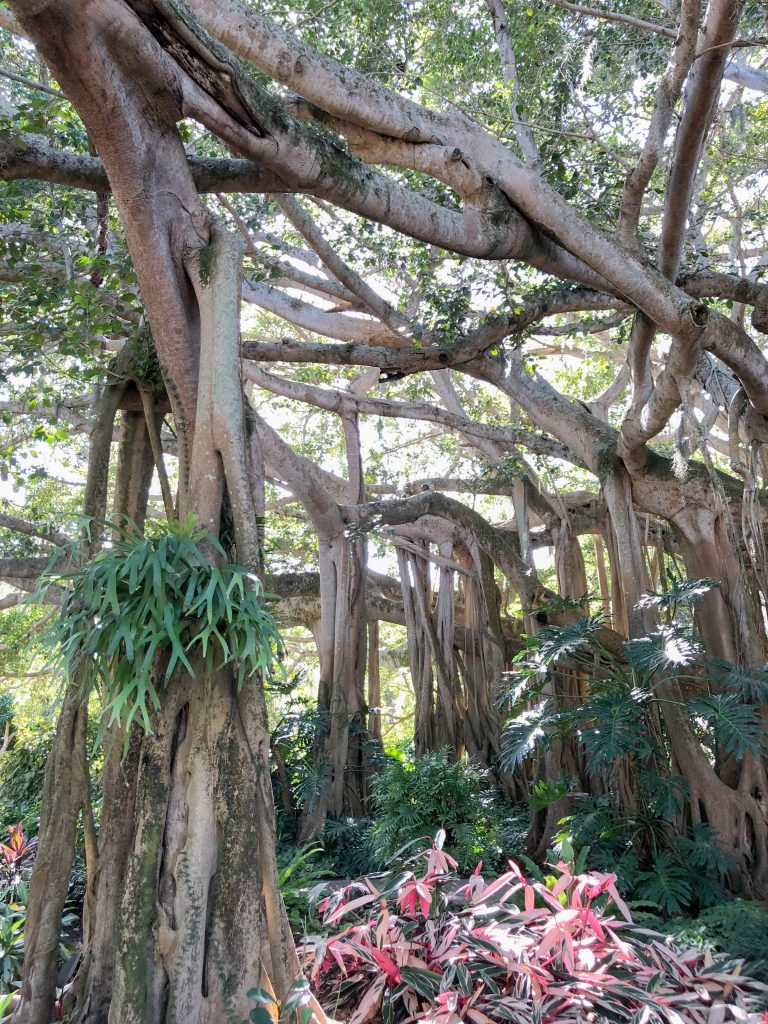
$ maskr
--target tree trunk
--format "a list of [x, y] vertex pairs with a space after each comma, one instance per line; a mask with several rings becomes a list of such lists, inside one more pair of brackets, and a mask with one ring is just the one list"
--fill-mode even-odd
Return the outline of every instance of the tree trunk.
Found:
[[94, 878], [89, 878], [84, 911], [84, 928], [82, 958], [73, 983], [64, 1000], [65, 1010], [76, 1024], [107, 1024], [114, 983], [116, 930], [120, 908], [120, 897], [133, 830], [140, 740], [137, 729], [132, 737], [127, 754], [124, 753], [124, 733], [117, 729], [107, 738], [102, 779], [103, 795], [98, 843], [98, 857]]
[[414, 736], [414, 749], [417, 758], [435, 749], [434, 696], [434, 685], [430, 645], [423, 618], [420, 614], [416, 593], [417, 588], [421, 588], [425, 600], [429, 600], [428, 566], [425, 560], [417, 558], [398, 547], [397, 554], [403, 601], [411, 679], [415, 697]]
[[326, 816], [340, 817], [345, 811], [356, 816], [362, 813], [365, 794], [364, 689], [366, 647], [365, 616], [365, 579], [364, 552], [359, 543], [340, 532], [331, 537], [318, 535], [320, 571], [321, 618], [318, 634], [318, 653], [320, 664], [319, 707], [327, 718], [327, 730], [318, 736], [317, 755], [326, 766], [325, 785], [306, 808], [300, 832], [303, 841], [321, 832]]
[[133, 845], [129, 855], [118, 930], [115, 984], [109, 1018], [111, 1024], [216, 1024], [226, 1019], [245, 1020], [252, 1005], [246, 993], [268, 979], [281, 999], [298, 973], [298, 964], [276, 881], [274, 812], [269, 775], [266, 718], [259, 682], [247, 682], [239, 692], [232, 670], [213, 671], [198, 665], [195, 680], [181, 674], [169, 681], [153, 735], [144, 737], [141, 745]]
[[471, 539], [468, 543], [460, 542], [453, 547], [454, 557], [473, 573], [463, 577], [464, 611], [468, 642], [462, 651], [457, 651], [457, 659], [463, 680], [463, 745], [470, 759], [488, 769], [495, 767], [501, 748], [501, 720], [498, 710], [498, 688], [504, 666], [503, 651], [504, 642], [499, 618], [497, 590], [491, 561]]
[[87, 798], [86, 744], [87, 702], [82, 686], [75, 682], [66, 689], [52, 750], [46, 768], [37, 853], [32, 877], [26, 918], [24, 971], [21, 998], [14, 1016], [14, 1024], [49, 1024], [53, 1017], [62, 915], [76, 850], [78, 815]]
[[[683, 708], [683, 695], [676, 679], [664, 677], [657, 682], [656, 692], [674, 761], [689, 785], [689, 816], [692, 823], [707, 822], [717, 833], [730, 861], [730, 883], [734, 890], [748, 895], [761, 894], [768, 885], [768, 787], [764, 765], [746, 754], [739, 765], [728, 765], [728, 782], [721, 778], [694, 733], [692, 722]], [[721, 589], [706, 600], [702, 620], [705, 642], [710, 650], [724, 656], [735, 655], [740, 665], [760, 651], [764, 642], [762, 630], [753, 635], [744, 627], [749, 590], [739, 585], [743, 579], [738, 553], [722, 532], [726, 528], [709, 509], [691, 499], [681, 503], [673, 522], [683, 537], [689, 572], [721, 580]], [[610, 474], [604, 485], [618, 560], [618, 567], [632, 637], [643, 637], [658, 627], [654, 611], [636, 605], [647, 585], [629, 479]], [[713, 493], [709, 498], [714, 507], [717, 499]]]
[[[78, 814], [83, 810], [84, 822], [91, 814], [86, 744], [87, 706], [90, 680], [84, 679], [67, 687], [46, 771], [38, 847], [30, 889], [25, 936], [25, 968], [20, 1001], [14, 1019], [19, 1024], [47, 1024], [52, 1019], [62, 915], [76, 850]], [[118, 379], [118, 383], [106, 387], [100, 397], [97, 424], [91, 438], [88, 474], [84, 499], [84, 513], [91, 521], [89, 535], [83, 539], [82, 554], [85, 558], [98, 550], [106, 509], [112, 428], [128, 380]], [[115, 491], [115, 510], [123, 520], [127, 516], [141, 529], [145, 517], [152, 461], [147, 459], [143, 418], [139, 415], [124, 425]], [[96, 864], [87, 861], [89, 898], [94, 892]], [[108, 790], [105, 778], [105, 806], [101, 819], [109, 831]], [[118, 357], [115, 370], [127, 373], [128, 360]], [[120, 822], [130, 821], [130, 814], [124, 817], [125, 803], [120, 804]], [[90, 959], [87, 933], [84, 944], [84, 962]]]
[[378, 620], [370, 620], [368, 624], [368, 640], [367, 673], [368, 684], [367, 695], [367, 703], [369, 711], [367, 728], [372, 740], [381, 748], [383, 744], [382, 730], [381, 701], [380, 655], [379, 646], [379, 625]]

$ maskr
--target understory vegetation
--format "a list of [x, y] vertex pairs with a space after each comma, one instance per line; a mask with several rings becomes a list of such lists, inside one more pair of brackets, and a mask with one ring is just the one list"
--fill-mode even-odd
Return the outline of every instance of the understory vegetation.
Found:
[[[600, 613], [521, 637], [520, 651], [499, 681], [497, 701], [505, 717], [500, 754], [490, 771], [445, 747], [416, 757], [407, 731], [397, 733], [394, 747], [364, 732], [370, 787], [361, 816], [330, 817], [309, 843], [299, 841], [301, 811], [324, 786], [318, 737], [328, 725], [282, 666], [286, 651], [271, 616], [257, 600], [260, 586], [241, 567], [224, 564], [212, 572], [200, 548], [213, 542], [203, 530], [154, 524], [146, 540], [124, 534], [82, 574], [50, 575], [39, 596], [68, 581], [68, 598], [54, 619], [35, 631], [26, 648], [55, 654], [53, 682], [17, 709], [10, 693], [3, 698], [4, 743], [0, 763], [0, 825], [8, 835], [0, 847], [0, 1008], [11, 1003], [23, 964], [25, 915], [45, 771], [53, 736], [44, 730], [61, 685], [83, 685], [70, 673], [88, 657], [112, 688], [95, 687], [89, 698], [93, 814], [100, 818], [99, 767], [105, 728], [135, 720], [149, 730], [151, 708], [161, 701], [162, 682], [154, 682], [155, 647], [164, 651], [165, 679], [199, 649], [214, 662], [249, 658], [268, 683], [272, 785], [278, 812], [279, 884], [294, 934], [308, 954], [305, 968], [331, 1016], [351, 1005], [360, 1020], [382, 1012], [385, 1020], [438, 1015], [441, 1021], [572, 1019], [597, 1007], [609, 1019], [628, 1020], [644, 1006], [656, 1006], [660, 1019], [673, 1021], [692, 991], [731, 992], [733, 1009], [768, 1005], [767, 908], [734, 897], [729, 854], [710, 824], [685, 817], [686, 780], [675, 774], [657, 706], [659, 679], [706, 680], [713, 692], [683, 704], [712, 755], [759, 756], [766, 738], [757, 715], [768, 675], [707, 657], [696, 630], [696, 607], [716, 582], [680, 579], [669, 591], [645, 596], [665, 613], [658, 631], [609, 651], [601, 641], [605, 625]], [[73, 962], [85, 900], [85, 835], [82, 831], [61, 930], [59, 963]], [[538, 766], [556, 744], [569, 749], [574, 774], [537, 781]], [[527, 970], [504, 988], [500, 960], [525, 946]], [[623, 968], [596, 993], [592, 973], [619, 958]], [[543, 854], [535, 847], [553, 807], [559, 816]], [[516, 799], [511, 781], [525, 768], [528, 798]], [[388, 950], [407, 940], [412, 945], [407, 968]], [[288, 998], [300, 1010], [306, 994], [300, 985]], [[634, 922], [628, 931], [606, 915], [618, 913]], [[353, 910], [357, 923], [336, 934]], [[365, 917], [373, 901], [381, 905], [376, 917]], [[739, 963], [745, 986], [729, 972]]]

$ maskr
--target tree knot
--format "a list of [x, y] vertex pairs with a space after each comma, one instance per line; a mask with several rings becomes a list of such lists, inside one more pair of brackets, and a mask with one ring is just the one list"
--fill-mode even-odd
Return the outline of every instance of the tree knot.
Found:
[[709, 308], [704, 302], [691, 302], [685, 308], [685, 313], [694, 325], [699, 328], [705, 328], [709, 321], [710, 313]]

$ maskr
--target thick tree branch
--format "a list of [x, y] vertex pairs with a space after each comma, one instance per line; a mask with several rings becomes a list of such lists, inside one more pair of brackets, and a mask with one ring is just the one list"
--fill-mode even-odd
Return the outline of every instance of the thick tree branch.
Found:
[[536, 576], [520, 558], [515, 537], [511, 533], [493, 526], [478, 513], [454, 499], [435, 491], [426, 491], [411, 497], [388, 500], [347, 507], [344, 511], [345, 518], [350, 525], [372, 529], [379, 525], [395, 526], [411, 523], [427, 515], [438, 516], [466, 529], [506, 576], [523, 599], [532, 606], [542, 588]]
[[502, 427], [476, 423], [466, 417], [455, 415], [437, 406], [369, 397], [284, 379], [247, 363], [244, 368], [245, 376], [270, 392], [310, 404], [341, 415], [345, 406], [353, 406], [359, 413], [387, 417], [402, 418], [437, 423], [451, 430], [457, 430], [472, 436], [496, 441], [507, 447], [521, 445], [538, 454], [573, 462], [573, 457], [565, 445], [544, 435], [510, 427]]
[[[25, 179], [42, 180], [66, 186], [94, 191], [112, 191], [108, 178], [100, 158], [84, 153], [80, 154], [52, 147], [39, 135], [5, 132], [0, 138], [0, 179], [9, 180]], [[285, 191], [288, 186], [278, 175], [249, 160], [199, 157], [191, 156], [188, 160], [191, 174], [199, 192], [219, 192], [265, 193]]]
[[58, 547], [67, 548], [71, 543], [71, 539], [64, 534], [44, 526], [40, 526], [18, 517], [4, 514], [0, 514], [0, 527], [9, 530], [42, 540]]
[[410, 325], [406, 317], [385, 300], [339, 257], [333, 246], [327, 241], [316, 223], [296, 200], [290, 196], [281, 196], [277, 201], [284, 214], [301, 234], [329, 271], [350, 292], [363, 302], [370, 312], [374, 315], [396, 336], [409, 332]]
[[659, 251], [659, 268], [666, 277], [674, 279], [678, 273], [684, 238], [684, 231], [694, 188], [695, 176], [700, 160], [702, 148], [713, 118], [729, 50], [729, 44], [734, 40], [743, 4], [742, 0], [711, 0], [697, 43], [698, 56], [686, 85], [683, 109], [674, 145], [674, 150], [665, 195], [665, 202]]
[[540, 163], [540, 154], [529, 124], [522, 118], [517, 99], [520, 92], [520, 85], [514, 45], [508, 23], [503, 0], [484, 0], [491, 17], [500, 57], [504, 81], [511, 93], [509, 104], [513, 122], [515, 136], [526, 163], [535, 169]]
[[393, 336], [389, 328], [372, 319], [340, 312], [329, 311], [286, 294], [281, 290], [263, 282], [251, 282], [243, 287], [243, 297], [245, 301], [252, 303], [293, 325], [323, 336], [352, 342], [373, 343], [385, 343], [389, 341], [404, 344], [405, 340], [397, 335]]
[[564, 10], [600, 20], [606, 20], [623, 24], [651, 33], [661, 35], [674, 40], [677, 36], [677, 32], [673, 29], [629, 15], [575, 3], [564, 0], [545, 0], [546, 3]]
[[666, 71], [658, 86], [653, 112], [641, 155], [635, 167], [627, 177], [622, 196], [618, 230], [625, 242], [635, 242], [643, 197], [654, 170], [659, 163], [676, 104], [695, 55], [701, 5], [701, 0], [684, 0], [681, 9], [679, 30], [672, 49]]

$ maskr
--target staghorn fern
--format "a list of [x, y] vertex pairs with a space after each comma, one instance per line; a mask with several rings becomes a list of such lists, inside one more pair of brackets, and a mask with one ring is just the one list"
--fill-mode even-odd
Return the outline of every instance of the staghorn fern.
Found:
[[[238, 684], [257, 674], [270, 675], [279, 659], [282, 647], [276, 624], [266, 608], [261, 582], [242, 566], [231, 563], [211, 565], [200, 547], [203, 543], [225, 557], [219, 542], [189, 519], [183, 524], [167, 524], [153, 536], [141, 538], [127, 535], [76, 570], [57, 577], [57, 582], [69, 586], [59, 615], [47, 637], [56, 647], [56, 662], [68, 680], [98, 677], [103, 693], [104, 715], [107, 726], [118, 722], [128, 729], [135, 722], [151, 733], [150, 709], [160, 707], [159, 685], [181, 667], [194, 677], [193, 661], [217, 668], [236, 664]], [[81, 672], [82, 665], [91, 665], [94, 672]]]

